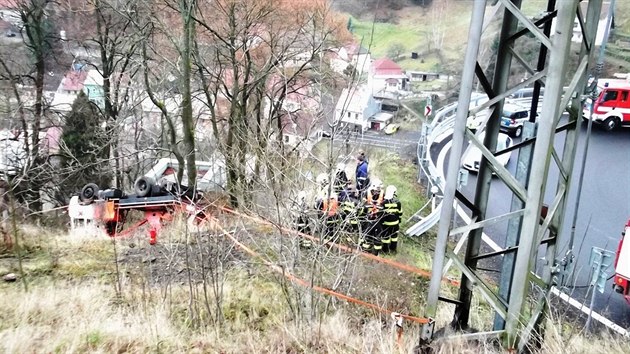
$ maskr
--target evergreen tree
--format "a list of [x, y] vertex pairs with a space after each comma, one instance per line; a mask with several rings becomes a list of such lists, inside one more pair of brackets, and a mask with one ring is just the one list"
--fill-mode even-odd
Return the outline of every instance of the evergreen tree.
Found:
[[108, 171], [109, 166], [107, 162], [108, 155], [106, 134], [101, 125], [101, 117], [97, 108], [82, 91], [74, 101], [70, 114], [66, 116], [64, 131], [62, 135], [64, 164], [64, 171], [60, 187], [69, 194], [78, 191], [87, 183], [97, 183], [102, 189], [109, 186], [112, 171]]

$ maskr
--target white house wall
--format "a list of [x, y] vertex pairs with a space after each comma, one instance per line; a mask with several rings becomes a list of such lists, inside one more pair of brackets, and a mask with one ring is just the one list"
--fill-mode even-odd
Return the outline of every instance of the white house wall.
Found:
[[352, 63], [356, 70], [359, 75], [363, 74], [364, 72], [368, 72], [371, 66], [371, 56], [368, 52], [367, 54], [359, 54], [354, 57]]

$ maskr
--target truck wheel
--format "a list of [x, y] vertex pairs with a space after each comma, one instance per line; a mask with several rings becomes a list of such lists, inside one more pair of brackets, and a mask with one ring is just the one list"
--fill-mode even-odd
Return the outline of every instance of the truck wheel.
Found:
[[99, 191], [99, 187], [97, 184], [93, 183], [89, 183], [83, 187], [80, 193], [79, 198], [82, 202], [86, 203], [90, 203], [94, 201], [94, 200], [97, 196]]
[[514, 136], [518, 138], [522, 135], [522, 128], [523, 130], [522, 126], [518, 126], [514, 132]]
[[610, 117], [604, 121], [604, 129], [607, 131], [611, 131], [615, 129], [618, 125], [618, 119], [615, 117]]
[[151, 193], [155, 184], [155, 182], [152, 177], [142, 176], [137, 179], [134, 185], [134, 190], [138, 197], [146, 197], [151, 196]]

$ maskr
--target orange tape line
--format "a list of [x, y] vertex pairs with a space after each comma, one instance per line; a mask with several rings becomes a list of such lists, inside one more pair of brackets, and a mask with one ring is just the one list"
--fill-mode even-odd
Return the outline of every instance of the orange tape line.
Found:
[[[298, 284], [308, 288], [311, 288], [319, 292], [339, 298], [349, 302], [358, 304], [375, 310], [385, 314], [391, 314], [393, 311], [388, 310], [371, 303], [366, 302], [332, 290], [311, 284], [304, 280], [271, 263], [255, 252], [240, 242], [235, 238], [220, 225], [217, 225], [223, 233], [227, 237], [238, 246], [254, 257], [260, 258], [264, 263], [275, 271], [283, 275], [288, 279]], [[401, 314], [403, 318], [422, 324], [426, 324], [432, 321], [427, 318], [423, 318], [414, 316]]]
[[[427, 278], [431, 278], [431, 272], [409, 265], [405, 264], [389, 259], [377, 256], [352, 248], [329, 241], [328, 240], [327, 244], [349, 253], [357, 253], [361, 256], [402, 270], [420, 275]], [[232, 214], [250, 219], [254, 221], [264, 223], [270, 225], [275, 225], [271, 222], [258, 217], [250, 216], [222, 206], [221, 209]], [[290, 229], [281, 226], [280, 229], [286, 232], [296, 234], [300, 236], [317, 242], [319, 239], [310, 235], [298, 232], [298, 231]], [[459, 286], [461, 282], [444, 277], [443, 280], [449, 284], [455, 286]]]

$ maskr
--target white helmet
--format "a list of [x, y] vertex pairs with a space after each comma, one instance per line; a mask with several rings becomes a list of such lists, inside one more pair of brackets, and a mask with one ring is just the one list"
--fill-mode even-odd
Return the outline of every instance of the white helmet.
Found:
[[338, 163], [336, 167], [337, 172], [338, 171], [342, 171], [345, 170], [345, 164], [343, 163]]
[[372, 181], [371, 185], [371, 189], [382, 189], [383, 185], [382, 181], [378, 178], [374, 178]]
[[321, 173], [317, 176], [316, 180], [317, 184], [322, 185], [326, 185], [329, 183], [329, 179], [327, 174], [325, 173]]
[[397, 189], [395, 186], [391, 185], [389, 185], [386, 189], [384, 197], [386, 199], [393, 199], [397, 191]]

